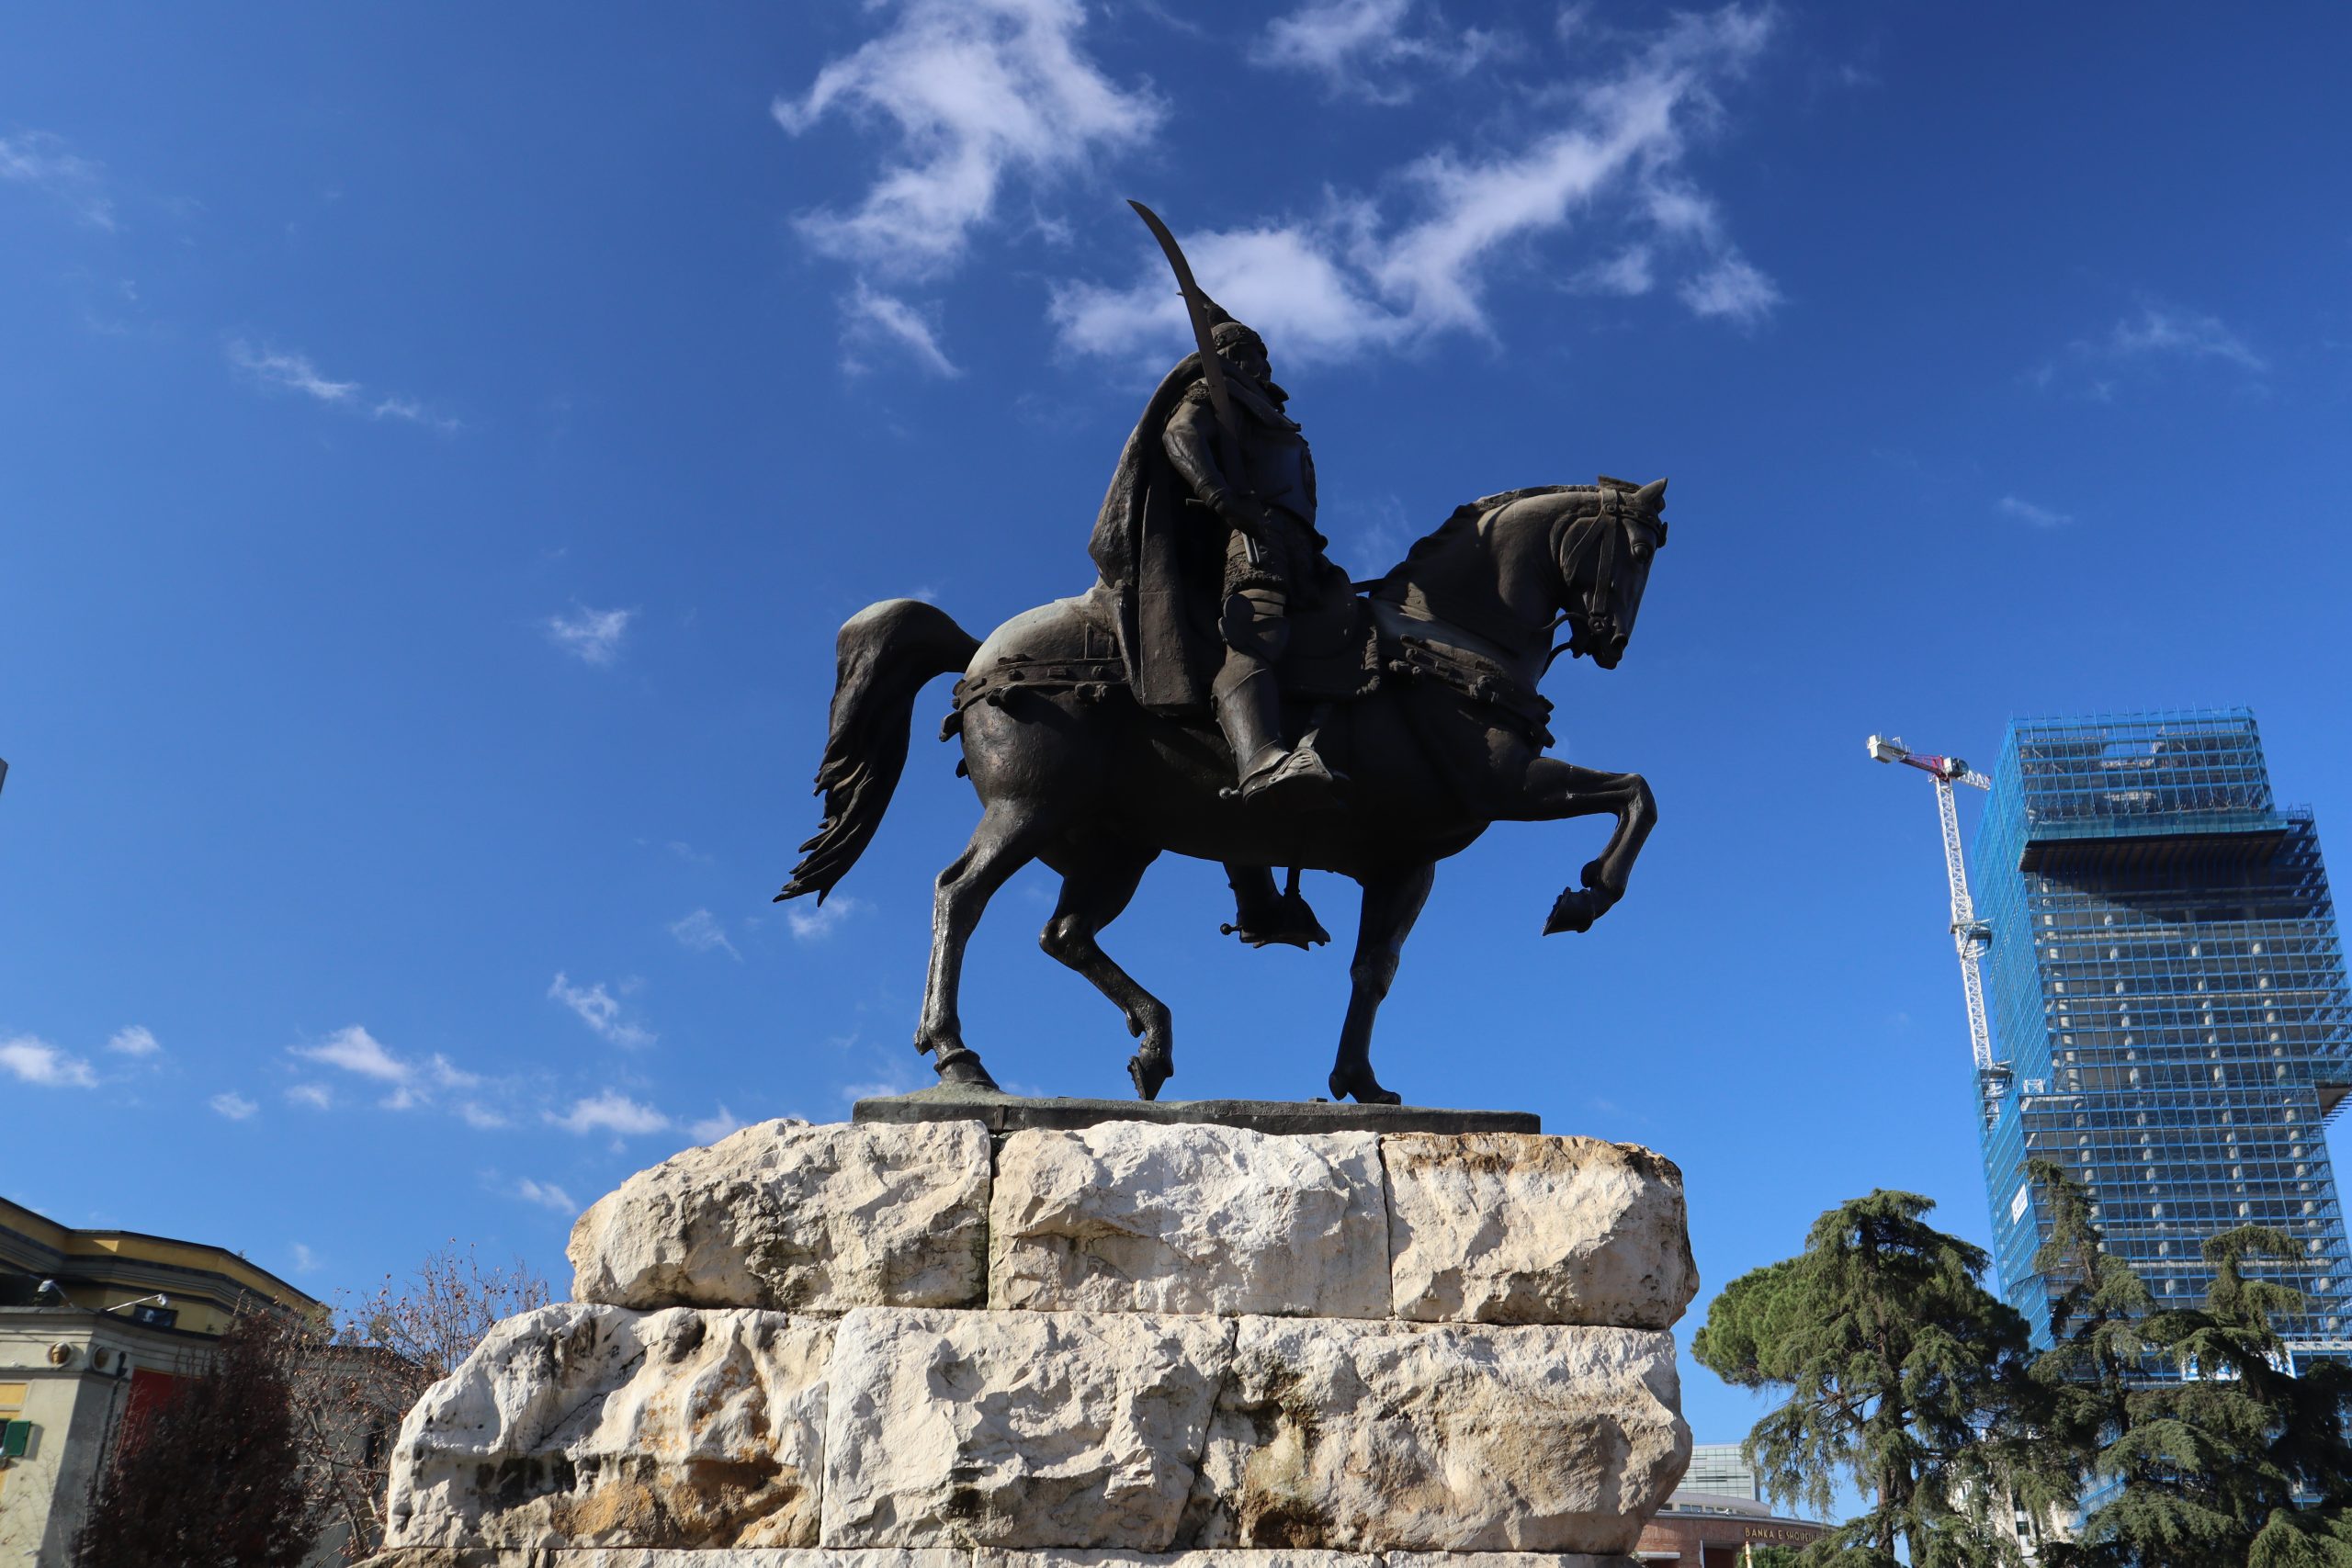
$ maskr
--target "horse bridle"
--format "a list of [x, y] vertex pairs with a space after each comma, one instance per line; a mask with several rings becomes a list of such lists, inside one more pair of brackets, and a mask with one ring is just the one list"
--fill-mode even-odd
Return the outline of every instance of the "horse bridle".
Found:
[[1566, 536], [1555, 550], [1564, 585], [1576, 582], [1589, 555], [1599, 554], [1579, 615], [1576, 609], [1563, 609], [1546, 629], [1555, 632], [1564, 621], [1573, 625], [1570, 641], [1555, 646], [1546, 657], [1545, 669], [1564, 651], [1581, 656], [1587, 649], [1577, 647], [1579, 637], [1590, 637], [1596, 627], [1605, 627], [1613, 620], [1610, 602], [1614, 591], [1617, 553], [1620, 540], [1630, 541], [1634, 525], [1647, 525], [1655, 530], [1654, 550], [1666, 543], [1667, 525], [1664, 517], [1632, 507], [1630, 491], [1601, 484], [1594, 510], [1560, 525]]

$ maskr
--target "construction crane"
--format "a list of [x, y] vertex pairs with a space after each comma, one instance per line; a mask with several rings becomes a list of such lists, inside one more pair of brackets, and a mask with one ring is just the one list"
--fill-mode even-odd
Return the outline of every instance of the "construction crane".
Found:
[[1995, 1113], [2008, 1074], [1994, 1058], [1979, 962], [1991, 942], [1991, 928], [1975, 914], [1967, 883], [1953, 790], [1955, 783], [1987, 791], [1991, 782], [1960, 758], [1912, 752], [1899, 738], [1873, 735], [1866, 742], [1869, 756], [1881, 763], [1900, 763], [1928, 773], [1935, 784], [1950, 893], [1951, 927], [1961, 967], [1973, 1059], [1988, 1120]]

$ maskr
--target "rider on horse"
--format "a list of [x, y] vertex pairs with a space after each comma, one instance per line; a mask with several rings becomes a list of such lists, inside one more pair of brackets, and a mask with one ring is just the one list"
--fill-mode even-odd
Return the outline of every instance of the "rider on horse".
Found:
[[1311, 745], [1286, 747], [1275, 671], [1288, 640], [1290, 608], [1317, 603], [1346, 579], [1324, 556], [1325, 538], [1315, 529], [1316, 491], [1312, 456], [1297, 424], [1283, 412], [1287, 395], [1272, 378], [1264, 344], [1254, 330], [1217, 310], [1213, 337], [1236, 418], [1229, 444], [1218, 427], [1199, 355], [1189, 355], [1163, 380], [1129, 440], [1097, 525], [1091, 552], [1121, 604], [1121, 642], [1138, 700], [1153, 711], [1186, 715], [1208, 705], [1234, 755], [1239, 797], [1305, 806], [1329, 802], [1336, 780]]

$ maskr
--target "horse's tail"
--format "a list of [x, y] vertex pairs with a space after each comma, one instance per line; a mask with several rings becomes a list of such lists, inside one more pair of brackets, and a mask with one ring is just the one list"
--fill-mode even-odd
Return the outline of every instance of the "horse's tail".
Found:
[[816, 780], [817, 792], [825, 795], [824, 817], [815, 836], [800, 846], [803, 855], [776, 900], [815, 893], [820, 903], [854, 865], [872, 839], [887, 809], [905, 762], [915, 698], [932, 677], [966, 668], [980, 645], [945, 613], [922, 601], [897, 598], [872, 604], [845, 622], [837, 637], [837, 679], [827, 742]]

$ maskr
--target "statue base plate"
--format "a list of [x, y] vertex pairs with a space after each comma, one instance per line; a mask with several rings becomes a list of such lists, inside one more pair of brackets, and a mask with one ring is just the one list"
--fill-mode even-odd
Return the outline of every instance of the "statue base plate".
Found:
[[1466, 1134], [1493, 1133], [1541, 1134], [1541, 1118], [1533, 1112], [1342, 1102], [1238, 1100], [1163, 1100], [1027, 1097], [944, 1082], [907, 1095], [862, 1099], [853, 1106], [852, 1122], [900, 1124], [978, 1120], [993, 1134], [1029, 1130], [1079, 1130], [1108, 1122], [1133, 1121], [1161, 1124], [1209, 1124], [1281, 1134], [1347, 1132]]

